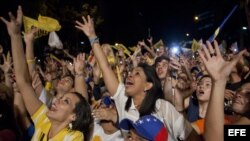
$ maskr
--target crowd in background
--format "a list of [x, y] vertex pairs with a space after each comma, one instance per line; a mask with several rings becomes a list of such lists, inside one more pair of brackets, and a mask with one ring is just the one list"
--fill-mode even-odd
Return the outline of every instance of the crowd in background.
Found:
[[83, 140], [100, 141], [133, 140], [137, 141], [148, 140], [152, 141], [197, 140], [223, 140], [224, 136], [223, 124], [231, 124], [250, 125], [250, 77], [249, 54], [246, 50], [236, 51], [228, 46], [227, 51], [222, 53], [216, 40], [212, 43], [208, 41], [199, 43], [199, 49], [191, 55], [180, 51], [176, 52], [163, 45], [155, 46], [152, 37], [146, 40], [139, 41], [132, 54], [125, 53], [125, 49], [114, 50], [110, 44], [98, 42], [100, 37], [96, 35], [93, 21], [90, 16], [83, 17], [83, 21], [76, 21], [75, 27], [83, 32], [88, 37], [92, 49], [90, 53], [80, 53], [75, 57], [66, 52], [67, 58], [59, 58], [47, 56], [42, 66], [36, 59], [34, 41], [39, 30], [36, 26], [22, 35], [21, 31], [23, 14], [21, 7], [18, 7], [16, 18], [9, 12], [9, 19], [1, 17], [2, 22], [6, 24], [11, 43], [11, 49], [8, 54], [4, 54], [1, 46], [0, 51], [3, 62], [0, 66], [1, 70], [0, 97], [0, 141], [30, 140], [39, 141], [49, 140], [54, 141], [79, 141]]

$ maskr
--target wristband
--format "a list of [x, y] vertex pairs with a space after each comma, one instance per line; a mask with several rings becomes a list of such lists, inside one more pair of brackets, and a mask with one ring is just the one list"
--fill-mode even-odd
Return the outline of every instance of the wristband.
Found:
[[89, 38], [89, 41], [91, 45], [92, 47], [94, 43], [99, 43], [99, 38], [97, 37], [93, 38]]
[[28, 65], [29, 64], [35, 63], [35, 59], [28, 59], [26, 60]]

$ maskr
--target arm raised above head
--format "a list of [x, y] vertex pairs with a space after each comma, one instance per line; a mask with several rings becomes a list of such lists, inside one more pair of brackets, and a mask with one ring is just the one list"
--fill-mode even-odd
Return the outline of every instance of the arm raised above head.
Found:
[[21, 31], [22, 19], [23, 15], [22, 11], [21, 6], [19, 6], [17, 12], [17, 16], [16, 18], [9, 12], [10, 21], [8, 21], [2, 17], [0, 17], [2, 21], [6, 24], [8, 32], [10, 36], [11, 42], [11, 46], [15, 73], [16, 79], [17, 84], [19, 89], [22, 94], [25, 105], [30, 115], [33, 115], [38, 109], [42, 104], [41, 101], [39, 101], [35, 95], [35, 91], [32, 87], [32, 83], [25, 57], [23, 48], [23, 44], [22, 40]]
[[94, 54], [98, 64], [99, 65], [102, 72], [105, 84], [107, 87], [107, 88], [111, 95], [112, 96], [114, 95], [118, 87], [119, 83], [118, 79], [117, 79], [115, 74], [109, 64], [107, 58], [104, 53], [100, 45], [98, 37], [96, 35], [94, 28], [94, 23], [92, 19], [88, 15], [87, 19], [84, 17], [82, 17], [84, 23], [82, 23], [78, 21], [76, 21], [76, 25], [75, 27], [83, 31], [88, 38], [89, 38], [91, 45], [93, 49]]

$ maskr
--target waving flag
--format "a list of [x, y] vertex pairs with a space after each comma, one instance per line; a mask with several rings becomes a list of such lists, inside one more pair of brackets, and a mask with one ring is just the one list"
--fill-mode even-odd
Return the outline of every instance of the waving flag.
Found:
[[61, 29], [61, 26], [57, 20], [52, 18], [39, 15], [38, 20], [25, 16], [23, 16], [23, 20], [24, 30], [25, 33], [29, 31], [32, 27], [36, 27], [42, 31], [39, 31], [37, 36], [35, 37], [37, 38], [48, 35], [49, 32], [58, 31]]
[[216, 29], [214, 33], [209, 39], [210, 42], [213, 42], [214, 40], [218, 35], [220, 31], [223, 27], [224, 25], [227, 21], [232, 15], [237, 8], [238, 6], [237, 5], [235, 6], [234, 7], [228, 15], [223, 21], [220, 26]]

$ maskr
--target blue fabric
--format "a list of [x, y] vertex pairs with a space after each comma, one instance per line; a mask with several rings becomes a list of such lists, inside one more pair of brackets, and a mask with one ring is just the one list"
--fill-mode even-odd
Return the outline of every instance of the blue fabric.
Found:
[[189, 102], [189, 106], [187, 110], [187, 118], [189, 122], [193, 122], [199, 119], [199, 107], [197, 99], [196, 99], [192, 97], [191, 97]]
[[94, 84], [93, 93], [93, 95], [96, 101], [100, 99], [101, 99], [102, 95], [101, 94], [101, 90], [100, 85], [96, 84], [98, 85]]
[[31, 124], [27, 129], [23, 136], [23, 137], [22, 141], [30, 141], [35, 131], [35, 128], [33, 124]]

